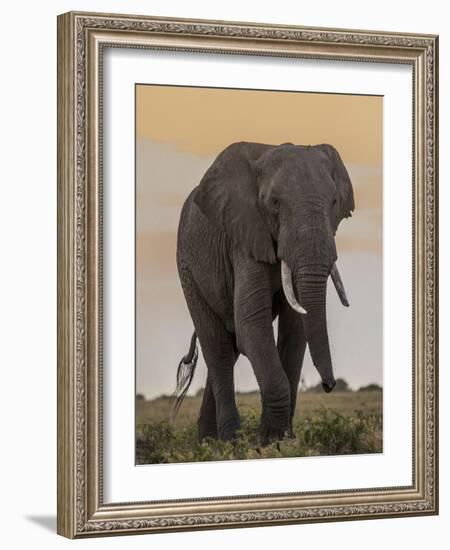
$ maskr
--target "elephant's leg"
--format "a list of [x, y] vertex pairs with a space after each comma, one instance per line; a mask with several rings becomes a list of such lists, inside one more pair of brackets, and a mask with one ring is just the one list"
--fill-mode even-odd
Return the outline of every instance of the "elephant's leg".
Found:
[[228, 440], [234, 438], [237, 431], [240, 427], [240, 420], [235, 400], [234, 377], [234, 367], [237, 357], [234, 342], [234, 337], [225, 331], [217, 319], [210, 318], [198, 323], [197, 331], [208, 370], [208, 375], [215, 404], [217, 435], [220, 439]]
[[261, 391], [262, 408], [261, 427], [261, 432], [263, 443], [283, 437], [289, 428], [290, 402], [290, 388], [288, 379], [283, 369], [275, 342], [272, 321], [272, 284], [270, 272], [264, 265], [243, 260], [237, 267], [236, 271], [238, 275], [235, 280], [235, 322], [238, 345], [239, 350], [246, 355], [251, 364]]
[[238, 356], [236, 348], [234, 335], [225, 330], [223, 322], [211, 308], [200, 291], [188, 270], [183, 270], [181, 280], [187, 303], [201, 347], [208, 371], [208, 382], [205, 389], [205, 395], [199, 420], [199, 436], [205, 429], [205, 434], [209, 435], [214, 425], [214, 413], [215, 411], [216, 432], [219, 439], [232, 439], [240, 425], [240, 421], [235, 400], [234, 385], [234, 366]]
[[209, 375], [206, 382], [205, 390], [204, 390], [198, 423], [198, 429], [199, 439], [201, 440], [207, 437], [217, 438], [216, 405]]
[[301, 316], [291, 308], [283, 295], [280, 306], [278, 325], [278, 335], [277, 346], [282, 365], [290, 384], [290, 402], [289, 437], [295, 437], [293, 429], [293, 420], [296, 405], [298, 388], [306, 345], [306, 337]]
[[[204, 318], [194, 322], [207, 366], [211, 390], [211, 398], [208, 389], [207, 404], [212, 415], [212, 396], [214, 400], [215, 416], [218, 438], [226, 440], [233, 439], [240, 426], [240, 420], [235, 400], [234, 377], [234, 367], [237, 357], [234, 342], [234, 337], [225, 331], [218, 319], [213, 316], [204, 315], [203, 311]], [[201, 413], [201, 421], [206, 424], [206, 416]], [[212, 416], [208, 425], [212, 424]]]

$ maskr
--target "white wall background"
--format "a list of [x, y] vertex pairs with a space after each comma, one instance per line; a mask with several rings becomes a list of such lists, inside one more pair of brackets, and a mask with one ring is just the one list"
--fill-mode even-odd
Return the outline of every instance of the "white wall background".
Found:
[[[2, 548], [59, 548], [72, 544], [91, 547], [166, 548], [178, 546], [188, 549], [245, 547], [272, 548], [278, 545], [341, 549], [390, 547], [398, 541], [409, 550], [426, 547], [441, 548], [448, 537], [448, 522], [450, 518], [449, 469], [450, 456], [449, 439], [450, 401], [444, 392], [450, 385], [448, 339], [443, 338], [441, 349], [441, 513], [439, 517], [352, 522], [87, 540], [71, 543], [55, 534], [56, 518], [56, 15], [73, 9], [230, 20], [432, 33], [440, 34], [441, 69], [446, 67], [450, 50], [450, 33], [445, 3], [438, 0], [399, 2], [380, 0], [375, 5], [353, 0], [310, 2], [245, 2], [234, 0], [213, 3], [196, 0], [150, 0], [146, 3], [135, 0], [84, 0], [35, 2], [20, 0], [2, 5], [0, 115], [2, 161], [0, 165], [0, 229], [2, 252], [0, 294], [1, 374], [0, 399], [1, 437], [0, 470], [0, 516], [2, 520]], [[450, 216], [445, 215], [449, 199], [450, 161], [445, 153], [450, 147], [450, 131], [444, 122], [450, 119], [450, 83], [448, 71], [442, 70], [440, 75], [441, 161], [441, 281], [448, 279], [450, 240]], [[449, 328], [449, 288], [441, 286], [441, 332], [444, 336]]]

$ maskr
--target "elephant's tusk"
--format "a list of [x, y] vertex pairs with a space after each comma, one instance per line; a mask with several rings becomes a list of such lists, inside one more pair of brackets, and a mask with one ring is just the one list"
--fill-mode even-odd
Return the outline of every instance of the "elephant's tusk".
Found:
[[283, 290], [287, 300], [290, 306], [296, 311], [301, 314], [306, 314], [307, 312], [297, 301], [294, 292], [292, 282], [292, 276], [291, 271], [289, 267], [284, 260], [281, 260], [281, 273]]
[[337, 267], [335, 262], [331, 270], [331, 277], [337, 292], [342, 304], [348, 308], [349, 304], [346, 294], [344, 286]]

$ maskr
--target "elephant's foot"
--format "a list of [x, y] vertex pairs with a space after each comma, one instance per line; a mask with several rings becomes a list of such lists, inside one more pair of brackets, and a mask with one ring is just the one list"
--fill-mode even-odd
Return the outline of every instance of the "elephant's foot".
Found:
[[199, 441], [209, 438], [217, 439], [218, 435], [217, 426], [215, 421], [211, 422], [212, 421], [206, 421], [201, 418], [198, 421], [198, 437]]
[[266, 445], [272, 443], [272, 442], [281, 440], [292, 431], [289, 424], [289, 419], [287, 414], [279, 414], [281, 413], [274, 414], [270, 411], [265, 411], [262, 416], [260, 429], [262, 445]]
[[272, 427], [261, 425], [261, 442], [263, 446], [265, 446], [277, 441], [283, 440], [287, 432], [287, 428]]
[[240, 428], [240, 419], [238, 415], [234, 415], [224, 420], [219, 422], [218, 431], [218, 437], [219, 439], [227, 441], [236, 439], [236, 433]]

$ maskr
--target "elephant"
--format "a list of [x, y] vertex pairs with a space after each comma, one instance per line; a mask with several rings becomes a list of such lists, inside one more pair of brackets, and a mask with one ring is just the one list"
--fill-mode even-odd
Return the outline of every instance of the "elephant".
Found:
[[[353, 189], [348, 173], [338, 152], [332, 145], [295, 145], [291, 143], [276, 145], [248, 142], [236, 142], [226, 147], [217, 157], [185, 201], [181, 211], [177, 236], [177, 266], [182, 288], [194, 327], [189, 351], [180, 362], [177, 373], [176, 408], [177, 411], [192, 381], [198, 357], [197, 338], [200, 344], [207, 367], [207, 378], [198, 420], [198, 438], [234, 439], [241, 424], [235, 400], [234, 367], [239, 354], [245, 355], [251, 364], [260, 390], [262, 409], [259, 434], [263, 443], [295, 436], [292, 427], [304, 354], [307, 345], [325, 391], [330, 392], [335, 385], [326, 318], [326, 297], [327, 281], [330, 274], [343, 306], [349, 306], [347, 296], [336, 264], [337, 252], [334, 238], [340, 221], [351, 216], [355, 207]], [[276, 340], [272, 323], [278, 316], [278, 332]]]

